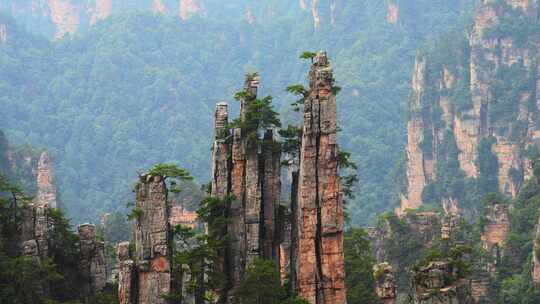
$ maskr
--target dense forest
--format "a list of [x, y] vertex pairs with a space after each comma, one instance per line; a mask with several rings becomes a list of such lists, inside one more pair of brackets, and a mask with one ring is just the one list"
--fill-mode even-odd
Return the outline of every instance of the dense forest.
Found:
[[[154, 15], [150, 12], [123, 9], [91, 27], [82, 28], [72, 36], [52, 42], [34, 31], [41, 28], [23, 15], [14, 19], [4, 13], [1, 20], [8, 25], [8, 40], [0, 47], [3, 115], [0, 126], [14, 142], [31, 144], [50, 151], [54, 159], [62, 202], [69, 216], [77, 222], [95, 220], [104, 212], [124, 209], [133, 172], [157, 162], [178, 161], [191, 171], [199, 183], [207, 182], [209, 171], [207, 167], [211, 112], [216, 102], [230, 99], [241, 74], [258, 71], [264, 81], [263, 91], [274, 94], [275, 103], [286, 121], [294, 118], [289, 105], [295, 98], [285, 93], [287, 85], [303, 81], [301, 65], [294, 58], [305, 50], [326, 49], [334, 60], [337, 80], [343, 91], [340, 97], [339, 118], [343, 132], [340, 138], [345, 149], [351, 151], [359, 166], [359, 194], [349, 207], [353, 222], [365, 224], [374, 220], [377, 213], [395, 207], [397, 200], [394, 189], [403, 156], [405, 112], [411, 73], [417, 48], [453, 27], [461, 28], [472, 11], [473, 1], [399, 1], [399, 19], [388, 21], [388, 3], [368, 1], [339, 2], [334, 11], [335, 23], [330, 23], [330, 8], [325, 1], [320, 4], [321, 24], [315, 30], [311, 14], [292, 4], [270, 1], [271, 4], [249, 3], [258, 21], [250, 25], [243, 17], [244, 3], [222, 9], [220, 4], [207, 2], [207, 14], [182, 21], [178, 17]], [[264, 17], [270, 8], [274, 13], [272, 18]]]

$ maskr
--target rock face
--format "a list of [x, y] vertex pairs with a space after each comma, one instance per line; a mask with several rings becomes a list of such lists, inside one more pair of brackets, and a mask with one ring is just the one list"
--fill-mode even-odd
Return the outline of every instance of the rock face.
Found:
[[[529, 36], [525, 37], [511, 36], [503, 28], [519, 18], [525, 18], [525, 23], [538, 24], [537, 12], [538, 1], [484, 1], [480, 2], [471, 32], [461, 42], [455, 38], [436, 53], [418, 55], [412, 82], [412, 92], [409, 104], [410, 118], [408, 122], [407, 165], [407, 189], [402, 193], [399, 213], [411, 208], [418, 208], [425, 201], [425, 189], [433, 190], [429, 186], [438, 182], [448, 172], [443, 172], [455, 162], [459, 168], [455, 175], [461, 178], [485, 178], [486, 174], [497, 176], [495, 185], [486, 191], [499, 191], [510, 196], [515, 197], [524, 180], [528, 176], [529, 166], [524, 153], [528, 146], [535, 144], [538, 132], [537, 119], [540, 104], [536, 86], [530, 84], [538, 81], [538, 70], [535, 63], [539, 60], [536, 49], [540, 44], [537, 37]], [[460, 190], [453, 193], [442, 193], [437, 197], [429, 197], [429, 203], [440, 203], [444, 200], [453, 200], [459, 204]], [[486, 153], [493, 154], [494, 161], [486, 165]], [[518, 84], [510, 85], [511, 79]], [[442, 54], [448, 58], [441, 58]]]
[[533, 263], [532, 278], [534, 283], [538, 285], [540, 285], [540, 219], [539, 217], [536, 229], [536, 233], [534, 241], [533, 252]]
[[395, 24], [399, 21], [399, 6], [395, 3], [390, 3], [388, 4], [388, 8], [387, 19], [388, 23]]
[[129, 242], [122, 242], [117, 245], [118, 273], [118, 286], [119, 304], [133, 304], [137, 303], [136, 298], [137, 290], [135, 289], [137, 285], [135, 264], [133, 260], [130, 255]]
[[175, 205], [171, 207], [170, 214], [169, 222], [171, 227], [178, 225], [189, 227], [193, 229], [198, 228], [199, 224], [197, 218], [197, 213], [186, 209], [181, 205]]
[[434, 261], [428, 265], [419, 269], [414, 275], [415, 294], [414, 303], [421, 304], [461, 304], [472, 303], [472, 300], [470, 286], [470, 281], [464, 279], [449, 283], [447, 278], [452, 276], [452, 270], [448, 262], [444, 261]]
[[167, 191], [165, 183], [162, 177], [144, 174], [139, 177], [139, 181], [135, 187], [136, 199], [136, 208], [140, 211], [136, 219], [134, 228], [135, 242], [135, 258], [138, 281], [137, 294], [138, 304], [162, 304], [167, 303], [162, 296], [169, 293], [171, 287], [170, 248], [169, 209], [167, 203]]
[[104, 288], [107, 280], [106, 262], [105, 260], [104, 243], [96, 239], [96, 226], [91, 224], [83, 224], [78, 227], [78, 231], [80, 240], [80, 260], [79, 265], [83, 279], [83, 293], [88, 296], [100, 291]]
[[90, 21], [90, 25], [91, 25], [95, 24], [98, 20], [102, 20], [107, 18], [111, 15], [112, 11], [113, 4], [113, 0], [96, 0], [95, 3]]
[[38, 205], [46, 205], [52, 208], [57, 208], [57, 191], [55, 181], [54, 183], [53, 166], [52, 161], [47, 151], [41, 153], [39, 160], [37, 170], [37, 193], [33, 202]]
[[397, 287], [395, 277], [394, 278], [392, 267], [387, 263], [382, 263], [374, 266], [374, 276], [376, 281], [375, 286], [375, 291], [379, 299], [381, 304], [395, 304], [397, 297]]
[[73, 4], [71, 0], [46, 0], [49, 7], [51, 20], [56, 26], [57, 30], [54, 36], [55, 40], [61, 38], [67, 34], [74, 34], [77, 30], [79, 26], [80, 20], [80, 16], [79, 9]]
[[4, 43], [6, 42], [8, 38], [8, 34], [7, 25], [5, 24], [0, 24], [0, 43]]
[[202, 8], [199, 2], [195, 0], [180, 0], [180, 18], [184, 20], [188, 20], [191, 16], [201, 12]]
[[24, 243], [28, 241], [33, 241], [37, 245], [35, 249], [38, 256], [42, 259], [49, 258], [49, 246], [50, 238], [49, 236], [51, 227], [50, 222], [49, 205], [43, 205], [27, 204], [23, 210], [21, 228], [21, 241], [24, 248]]
[[485, 225], [481, 235], [482, 244], [484, 249], [494, 258], [495, 264], [488, 263], [488, 270], [493, 273], [495, 270], [495, 266], [502, 256], [507, 234], [510, 230], [510, 223], [508, 205], [498, 203], [494, 203], [486, 207], [485, 214]]
[[[230, 221], [227, 226], [227, 231], [229, 238], [227, 253], [223, 267], [233, 290], [238, 286], [246, 268], [255, 258], [262, 258], [274, 260], [277, 268], [279, 264], [279, 238], [276, 217], [279, 205], [281, 184], [280, 178], [281, 170], [279, 145], [274, 141], [272, 130], [266, 130], [263, 139], [255, 140], [248, 134], [249, 130], [238, 128], [227, 130], [228, 115], [227, 104], [219, 103], [216, 108], [215, 117], [215, 139], [212, 149], [212, 179], [211, 196], [219, 198], [234, 197], [227, 212]], [[256, 99], [259, 82], [258, 75], [248, 75], [245, 85], [245, 91], [250, 97], [241, 101], [240, 120], [245, 121], [249, 103]]]
[[296, 265], [299, 294], [313, 304], [331, 303], [346, 303], [346, 297], [343, 249], [343, 211], [338, 168], [338, 149], [336, 139], [336, 98], [333, 92], [334, 79], [332, 69], [326, 54], [321, 52], [315, 58], [309, 74], [309, 91], [304, 106], [304, 119], [300, 163], [298, 197], [298, 260]]

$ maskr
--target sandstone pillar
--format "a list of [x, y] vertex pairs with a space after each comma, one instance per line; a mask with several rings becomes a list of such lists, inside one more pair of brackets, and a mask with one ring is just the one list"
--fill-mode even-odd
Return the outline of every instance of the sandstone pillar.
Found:
[[129, 242], [122, 242], [117, 245], [118, 273], [118, 286], [119, 304], [136, 304], [136, 292], [137, 294], [136, 285], [136, 274], [134, 264], [134, 262], [131, 258], [129, 250]]
[[79, 265], [83, 279], [83, 293], [87, 296], [93, 295], [100, 291], [105, 287], [107, 278], [105, 255], [103, 242], [97, 240], [96, 235], [96, 226], [91, 224], [83, 224], [78, 227], [78, 231], [80, 240], [80, 260]]
[[343, 247], [343, 209], [340, 188], [338, 166], [338, 149], [336, 139], [336, 99], [333, 89], [334, 80], [332, 70], [326, 54], [321, 52], [317, 54], [309, 74], [309, 96], [305, 99], [303, 133], [300, 160], [299, 191], [298, 196], [298, 256], [297, 269], [299, 294], [313, 304], [335, 304], [346, 303], [346, 298]]
[[163, 296], [169, 294], [171, 289], [170, 244], [169, 211], [167, 203], [167, 190], [164, 179], [159, 176], [154, 176], [147, 174], [139, 175], [139, 181], [135, 187], [136, 197], [136, 207], [139, 213], [135, 221], [135, 257], [138, 279], [137, 296], [138, 300], [137, 304], [165, 304], [166, 301]]

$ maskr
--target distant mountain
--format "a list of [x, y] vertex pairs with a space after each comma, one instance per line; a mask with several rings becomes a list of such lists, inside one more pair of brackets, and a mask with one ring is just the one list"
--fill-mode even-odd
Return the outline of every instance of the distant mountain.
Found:
[[[296, 99], [283, 91], [287, 85], [304, 81], [306, 64], [297, 58], [302, 51], [325, 49], [332, 60], [338, 83], [343, 89], [338, 99], [339, 118], [342, 131], [338, 136], [342, 147], [353, 152], [354, 159], [358, 162], [361, 181], [356, 200], [349, 202], [349, 210], [354, 223], [367, 223], [380, 211], [395, 207], [398, 200], [394, 186], [405, 141], [405, 108], [416, 49], [453, 28], [463, 28], [469, 15], [473, 12], [474, 1], [405, 0], [401, 1], [232, 1], [226, 4], [221, 1], [161, 1], [167, 9], [166, 14], [152, 12], [152, 1], [2, 1], [0, 27], [0, 78], [2, 113], [0, 127], [16, 142], [30, 142], [48, 149], [56, 161], [59, 189], [68, 212], [77, 222], [94, 219], [106, 211], [123, 209], [128, 199], [136, 171], [146, 169], [156, 162], [177, 161], [192, 172], [201, 184], [208, 179], [212, 113], [216, 101], [231, 100], [233, 93], [241, 87], [245, 71], [259, 71], [265, 85], [261, 94], [273, 94], [285, 123], [294, 117], [288, 104]], [[79, 22], [75, 30], [58, 27], [54, 20], [66, 21], [61, 25], [74, 25], [67, 17], [51, 18], [51, 7], [67, 14], [78, 14]], [[181, 18], [182, 5], [192, 8], [188, 18]], [[71, 31], [72, 36], [49, 41]], [[46, 39], [35, 34], [45, 34]]]

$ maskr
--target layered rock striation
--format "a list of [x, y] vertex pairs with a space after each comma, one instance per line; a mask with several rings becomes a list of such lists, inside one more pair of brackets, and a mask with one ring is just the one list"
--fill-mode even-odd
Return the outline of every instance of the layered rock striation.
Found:
[[[465, 190], [456, 182], [455, 187], [446, 182], [446, 187], [437, 187], [438, 182], [461, 180], [465, 183], [475, 180], [482, 191], [489, 192], [497, 191], [515, 197], [524, 180], [529, 174], [529, 165], [525, 155], [528, 147], [536, 143], [539, 129], [536, 123], [539, 111], [538, 78], [537, 64], [539, 60], [536, 49], [540, 44], [538, 37], [524, 34], [538, 24], [538, 1], [480, 1], [474, 24], [467, 36], [450, 36], [439, 42], [440, 48], [418, 54], [412, 79], [412, 90], [409, 106], [406, 176], [406, 188], [402, 193], [399, 213], [420, 207], [424, 202], [441, 204], [445, 200], [463, 204]], [[507, 31], [510, 26], [515, 30]]]
[[245, 126], [248, 118], [250, 104], [256, 100], [259, 82], [258, 75], [248, 75], [245, 85], [245, 90], [247, 97], [241, 100], [240, 121], [241, 126], [228, 130], [228, 111], [226, 103], [219, 103], [216, 108], [215, 117], [215, 139], [212, 149], [212, 178], [211, 195], [215, 198], [232, 200], [226, 213], [228, 217], [227, 232], [229, 241], [223, 268], [228, 277], [230, 289], [237, 288], [247, 267], [255, 258], [262, 258], [275, 261], [276, 268], [279, 264], [279, 229], [276, 217], [279, 207], [281, 183], [280, 177], [281, 171], [281, 159], [280, 145], [275, 141], [272, 129], [263, 130], [264, 134], [262, 139], [258, 138], [257, 130], [251, 130]]
[[83, 292], [87, 297], [95, 294], [103, 289], [107, 282], [107, 274], [104, 245], [105, 246], [104, 242], [98, 240], [96, 234], [96, 226], [91, 224], [83, 224], [78, 227], [80, 254], [80, 259], [79, 263], [83, 281]]
[[40, 156], [37, 167], [37, 191], [36, 195], [34, 199], [34, 203], [38, 205], [46, 205], [52, 208], [57, 208], [57, 192], [56, 185], [54, 179], [53, 168], [53, 164], [50, 156], [48, 152], [43, 151]]
[[472, 303], [472, 299], [470, 285], [470, 280], [463, 279], [452, 281], [447, 278], [454, 276], [452, 268], [447, 261], [434, 261], [416, 271], [414, 275], [414, 303], [419, 304], [461, 304]]
[[382, 263], [374, 266], [373, 272], [375, 280], [375, 291], [379, 299], [381, 304], [395, 304], [397, 299], [397, 287], [396, 280], [393, 274], [393, 270], [391, 266], [387, 263]]
[[301, 146], [300, 159], [297, 218], [298, 222], [298, 258], [296, 268], [298, 288], [299, 294], [313, 304], [331, 303], [346, 303], [346, 297], [343, 249], [343, 209], [339, 177], [336, 114], [336, 97], [334, 93], [334, 81], [332, 69], [326, 54], [321, 52], [315, 58], [309, 74], [309, 89], [304, 105], [304, 117]]

